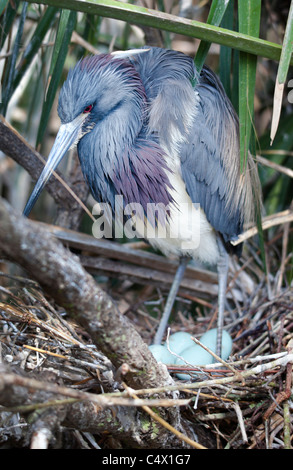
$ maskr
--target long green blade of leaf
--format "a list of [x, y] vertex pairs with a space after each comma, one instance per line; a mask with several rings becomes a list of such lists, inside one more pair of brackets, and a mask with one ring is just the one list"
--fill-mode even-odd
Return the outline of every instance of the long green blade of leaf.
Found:
[[[220, 79], [228, 96], [231, 100], [232, 97], [231, 86], [231, 78], [232, 56], [232, 49], [225, 46], [221, 46], [220, 51], [219, 73]], [[222, 20], [222, 26], [228, 29], [233, 30], [234, 24], [234, 0], [230, 0], [229, 4], [226, 10]]]
[[53, 103], [60, 81], [66, 57], [68, 50], [68, 46], [70, 42], [71, 38], [76, 22], [76, 17], [77, 15], [75, 11], [71, 11], [69, 16], [63, 36], [62, 42], [55, 65], [46, 95], [46, 98], [43, 105], [39, 129], [38, 130], [37, 141], [37, 145], [41, 142], [48, 122], [49, 116]]
[[62, 44], [67, 25], [69, 20], [70, 12], [69, 10], [62, 10], [60, 14], [59, 22], [53, 52], [50, 66], [49, 77], [52, 75]]
[[[213, 0], [209, 13], [207, 20], [207, 24], [210, 24], [216, 26], [220, 26], [222, 20], [230, 0]], [[211, 43], [207, 41], [201, 41], [201, 42], [197, 51], [195, 59], [195, 65], [198, 72], [200, 73], [204, 63], [210, 47]]]
[[232, 76], [231, 95], [231, 100], [236, 111], [239, 116], [239, 58], [240, 52], [237, 50], [233, 50]]
[[[253, 114], [256, 68], [256, 56], [242, 52], [241, 51], [239, 59], [239, 121], [240, 143], [241, 165], [242, 172], [244, 170], [250, 143]], [[240, 32], [256, 37], [259, 35], [261, 6], [261, 0], [248, 0], [239, 2], [239, 28]]]
[[288, 18], [284, 37], [282, 51], [280, 60], [279, 64], [277, 77], [275, 85], [274, 97], [273, 112], [271, 130], [271, 144], [275, 137], [277, 131], [280, 118], [282, 102], [283, 95], [285, 83], [287, 76], [291, 58], [293, 50], [293, 0], [291, 3]]
[[[247, 160], [252, 134], [252, 125], [254, 114], [254, 98], [256, 73], [257, 57], [251, 54], [244, 52], [239, 52], [239, 131], [241, 171], [245, 173]], [[238, 1], [238, 10], [239, 28], [240, 32], [256, 37], [259, 35], [261, 11], [261, 0], [251, 0], [243, 1]], [[260, 207], [258, 199], [258, 195], [255, 195], [256, 220], [258, 229], [259, 238], [259, 242], [264, 271], [267, 272], [264, 244], [264, 238], [262, 229]], [[255, 143], [252, 141], [252, 147], [255, 148]]]
[[[59, 8], [69, 9], [99, 15], [105, 17], [113, 18], [135, 24], [155, 27], [163, 30], [201, 39], [230, 47], [274, 60], [279, 60], [281, 53], [281, 46], [277, 44], [261, 39], [237, 32], [180, 17], [139, 6], [121, 2], [114, 0], [28, 0], [32, 3], [37, 3], [55, 6]], [[293, 60], [291, 57], [291, 62], [293, 65]]]

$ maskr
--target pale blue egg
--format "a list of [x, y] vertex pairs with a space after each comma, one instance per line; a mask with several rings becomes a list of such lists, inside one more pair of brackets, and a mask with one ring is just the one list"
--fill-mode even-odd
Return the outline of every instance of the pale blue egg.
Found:
[[[194, 342], [192, 339], [192, 335], [186, 332], [181, 331], [183, 332], [177, 332], [169, 336], [169, 349], [174, 353], [180, 355], [181, 351], [196, 344]], [[166, 348], [167, 347], [167, 343], [165, 343]]]
[[161, 345], [154, 344], [149, 346], [149, 348], [153, 355], [157, 361], [157, 362], [161, 362], [167, 365], [170, 365], [175, 363], [175, 361], [176, 357], [170, 353], [166, 347], [162, 345]]
[[[200, 337], [199, 341], [208, 348], [215, 353], [216, 353], [216, 344], [217, 332], [217, 328], [214, 328], [209, 330]], [[223, 330], [222, 335], [222, 348], [221, 357], [223, 360], [227, 360], [230, 355], [232, 351], [232, 339], [230, 335], [227, 331]]]
[[[213, 362], [213, 356], [210, 354], [200, 346], [195, 344], [188, 348], [183, 350], [180, 354], [182, 358], [177, 358], [176, 365], [182, 365], [189, 366], [187, 365], [200, 366], [204, 366]], [[185, 380], [189, 380], [191, 377], [191, 375], [182, 373], [177, 373], [178, 378]], [[197, 372], [192, 372], [192, 375], [195, 376]]]

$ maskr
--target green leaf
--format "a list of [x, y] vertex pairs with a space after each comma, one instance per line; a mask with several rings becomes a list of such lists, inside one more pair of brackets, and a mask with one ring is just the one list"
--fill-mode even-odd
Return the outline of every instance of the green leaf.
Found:
[[[232, 53], [232, 49], [225, 46], [221, 46], [220, 50], [219, 73], [220, 79], [223, 85], [228, 97], [231, 99], [232, 98], [231, 83]], [[230, 0], [230, 1], [223, 17], [221, 25], [229, 30], [233, 30], [234, 22], [234, 0]]]
[[[220, 25], [226, 10], [229, 4], [230, 0], [213, 0], [209, 13], [207, 20], [207, 24], [211, 24], [215, 26], [219, 26]], [[198, 72], [200, 73], [204, 63], [210, 47], [211, 42], [205, 41], [202, 40], [198, 48], [195, 59], [195, 65]]]
[[70, 10], [62, 10], [60, 14], [58, 27], [55, 41], [52, 56], [49, 73], [49, 80], [51, 76], [55, 67], [56, 63], [62, 44], [64, 36], [68, 23], [70, 14]]
[[[240, 52], [239, 59], [239, 122], [240, 144], [241, 168], [242, 172], [245, 168], [249, 149], [254, 111], [254, 96], [257, 58], [253, 55], [244, 52]], [[239, 29], [240, 32], [255, 37], [259, 36], [261, 6], [261, 0], [248, 0], [246, 1], [240, 1], [238, 5]]]
[[[143, 7], [120, 2], [115, 0], [29, 0], [30, 3], [36, 3], [50, 5], [62, 8], [113, 18], [135, 24], [150, 26], [171, 32], [201, 39], [230, 47], [274, 60], [279, 60], [281, 53], [281, 46], [277, 44], [261, 39], [237, 32], [231, 31], [197, 21], [184, 18]], [[246, 0], [239, 2], [245, 4]], [[293, 58], [291, 62], [293, 65]]]
[[233, 50], [233, 54], [232, 75], [232, 83], [231, 96], [231, 100], [236, 111], [239, 116], [239, 56], [240, 52], [237, 50]]
[[[252, 126], [254, 115], [254, 98], [257, 60], [257, 56], [244, 52], [239, 52], [239, 129], [240, 151], [240, 164], [241, 172], [245, 172], [248, 154], [251, 141], [254, 137], [252, 133]], [[255, 37], [259, 35], [261, 11], [261, 0], [243, 0], [238, 2], [239, 32]], [[264, 244], [264, 238], [262, 229], [260, 207], [257, 200], [258, 195], [255, 195], [256, 224], [258, 228], [259, 242], [264, 271], [267, 272]], [[252, 142], [252, 147], [255, 148], [255, 142]]]
[[48, 122], [49, 116], [54, 100], [61, 78], [68, 50], [68, 46], [70, 42], [72, 33], [75, 27], [77, 14], [73, 11], [70, 11], [66, 25], [63, 35], [63, 39], [59, 49], [58, 55], [55, 64], [49, 84], [47, 91], [45, 100], [43, 104], [42, 112], [40, 121], [40, 125], [38, 131], [37, 140], [36, 144], [38, 145], [43, 138], [46, 127]]
[[287, 77], [288, 71], [293, 50], [293, 2], [291, 2], [288, 18], [284, 37], [282, 51], [278, 69], [277, 77], [275, 85], [274, 98], [273, 111], [271, 131], [271, 144], [275, 137], [277, 131], [280, 118], [282, 102], [283, 95], [285, 82]]

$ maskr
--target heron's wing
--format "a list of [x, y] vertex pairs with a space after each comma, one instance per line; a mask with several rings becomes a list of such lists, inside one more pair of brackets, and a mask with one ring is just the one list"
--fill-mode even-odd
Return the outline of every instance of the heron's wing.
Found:
[[[190, 57], [176, 51], [168, 51], [151, 47], [149, 52], [135, 57], [132, 62], [139, 74], [145, 89], [148, 102], [146, 125], [149, 138], [156, 138], [159, 144], [168, 156], [168, 164], [172, 171], [178, 171], [178, 162], [188, 194], [194, 203], [200, 203], [211, 225], [222, 234], [225, 241], [235, 239], [242, 230], [243, 223], [251, 219], [253, 204], [252, 186], [251, 180], [257, 181], [254, 163], [248, 160], [248, 168], [244, 176], [240, 174], [239, 144], [238, 135], [238, 118], [220, 82], [212, 71], [205, 66], [199, 78], [194, 67], [194, 63]], [[193, 89], [193, 82], [198, 83]]]
[[242, 230], [244, 216], [238, 193], [242, 191], [239, 176], [239, 159], [238, 126], [237, 118], [219, 82], [211, 71], [204, 69], [200, 84], [195, 88], [199, 95], [199, 104], [192, 128], [189, 133], [188, 141], [182, 144], [180, 151], [182, 177], [185, 183], [187, 191], [193, 203], [199, 203], [209, 222], [223, 237], [226, 242], [236, 238]]

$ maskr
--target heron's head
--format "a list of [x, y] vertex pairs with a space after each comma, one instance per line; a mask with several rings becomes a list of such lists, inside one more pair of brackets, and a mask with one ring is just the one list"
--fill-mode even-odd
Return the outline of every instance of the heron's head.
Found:
[[[118, 109], [122, 103], [128, 103], [132, 100], [144, 102], [145, 92], [139, 77], [135, 69], [127, 59], [122, 55], [101, 54], [84, 58], [69, 72], [60, 92], [58, 104], [58, 113], [61, 121], [61, 125], [45, 166], [24, 209], [24, 215], [28, 216], [50, 176], [69, 149], [75, 147], [85, 134], [89, 133], [99, 122]], [[131, 51], [128, 51], [127, 55], [131, 55]], [[147, 51], [143, 49], [138, 53]]]

